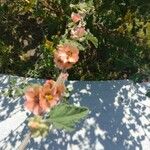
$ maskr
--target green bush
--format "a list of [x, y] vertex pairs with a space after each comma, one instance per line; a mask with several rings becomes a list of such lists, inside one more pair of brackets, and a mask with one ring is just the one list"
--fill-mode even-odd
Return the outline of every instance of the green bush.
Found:
[[[95, 8], [86, 17], [86, 26], [98, 40], [98, 47], [96, 48], [90, 41], [86, 50], [80, 53], [80, 60], [74, 68], [70, 70], [70, 79], [95, 80], [120, 79], [129, 78], [134, 75], [139, 73], [147, 77], [149, 76], [150, 64], [150, 4], [149, 0], [126, 0], [128, 1], [120, 0], [93, 0], [84, 0], [89, 6]], [[71, 3], [78, 7], [79, 0], [15, 0], [9, 1], [5, 0], [1, 2], [0, 9], [0, 73], [16, 75], [28, 77], [48, 78], [55, 77], [59, 71], [54, 68], [53, 57], [53, 50], [55, 47], [60, 36], [64, 34], [66, 28], [72, 12], [77, 10], [75, 7], [69, 7]]]

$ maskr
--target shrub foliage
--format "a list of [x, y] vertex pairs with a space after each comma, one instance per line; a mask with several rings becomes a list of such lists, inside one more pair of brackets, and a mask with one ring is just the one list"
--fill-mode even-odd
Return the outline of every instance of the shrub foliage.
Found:
[[[85, 0], [82, 6], [81, 1], [77, 0], [1, 0], [0, 5], [0, 73], [15, 74], [15, 75], [45, 78], [49, 78], [57, 74], [58, 70], [55, 69], [52, 57], [53, 57], [53, 52], [61, 35], [63, 35], [67, 26], [72, 11], [76, 12], [76, 8], [81, 7], [81, 9], [86, 9], [93, 7], [93, 11], [90, 11], [86, 17], [86, 26], [97, 39], [98, 41], [98, 45], [94, 45], [94, 40], [96, 39], [91, 39], [93, 42], [89, 42], [87, 48], [81, 52], [79, 63], [70, 71], [70, 79], [94, 80], [117, 79], [129, 78], [134, 75], [136, 79], [139, 74], [149, 79], [150, 67], [150, 4], [149, 0], [94, 0]], [[84, 3], [86, 3], [86, 8], [85, 7]]]

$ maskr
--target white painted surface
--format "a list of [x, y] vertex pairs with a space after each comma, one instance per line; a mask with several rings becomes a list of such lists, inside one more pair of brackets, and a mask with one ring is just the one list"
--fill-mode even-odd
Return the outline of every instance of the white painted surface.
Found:
[[[87, 106], [91, 112], [87, 119], [83, 121], [76, 127], [76, 131], [70, 134], [65, 132], [56, 130], [49, 134], [48, 138], [41, 140], [34, 140], [32, 139], [27, 148], [29, 150], [150, 150], [150, 99], [144, 95], [149, 87], [150, 89], [150, 83], [145, 83], [141, 84], [133, 85], [131, 81], [120, 80], [118, 81], [103, 81], [99, 82], [70, 81], [68, 85], [74, 88], [70, 98], [70, 103], [77, 105]], [[15, 150], [21, 142], [23, 140], [23, 136], [27, 133], [28, 129], [26, 126], [26, 119], [29, 114], [23, 108], [23, 99], [12, 99], [1, 97], [0, 100], [0, 150]], [[0, 75], [0, 90], [9, 86], [8, 76], [4, 76]]]

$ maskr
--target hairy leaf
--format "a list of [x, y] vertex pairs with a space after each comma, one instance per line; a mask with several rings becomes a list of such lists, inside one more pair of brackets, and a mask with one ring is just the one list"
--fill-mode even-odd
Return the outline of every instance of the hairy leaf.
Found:
[[92, 35], [94, 34], [89, 33], [86, 35], [87, 41], [88, 39], [91, 43], [92, 41], [92, 43], [97, 49], [98, 45], [98, 41], [96, 37], [94, 36]]
[[87, 116], [88, 112], [89, 112], [87, 108], [85, 107], [79, 107], [72, 105], [65, 104], [61, 104], [55, 107], [50, 111], [48, 115], [49, 117], [48, 116], [48, 121], [49, 121], [53, 124], [54, 128], [60, 129], [64, 129], [68, 131], [73, 131], [76, 123], [77, 123], [82, 119]]
[[67, 39], [63, 42], [67, 43], [71, 43], [70, 44], [76, 47], [81, 51], [84, 51], [85, 49], [85, 47], [81, 44], [78, 42], [74, 40], [69, 40]]

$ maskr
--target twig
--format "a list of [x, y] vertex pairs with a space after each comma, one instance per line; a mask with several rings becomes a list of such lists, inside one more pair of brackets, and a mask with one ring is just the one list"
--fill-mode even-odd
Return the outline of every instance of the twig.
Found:
[[22, 141], [18, 148], [18, 150], [25, 150], [25, 149], [29, 142], [31, 138], [31, 132], [29, 131], [25, 136], [24, 140]]

